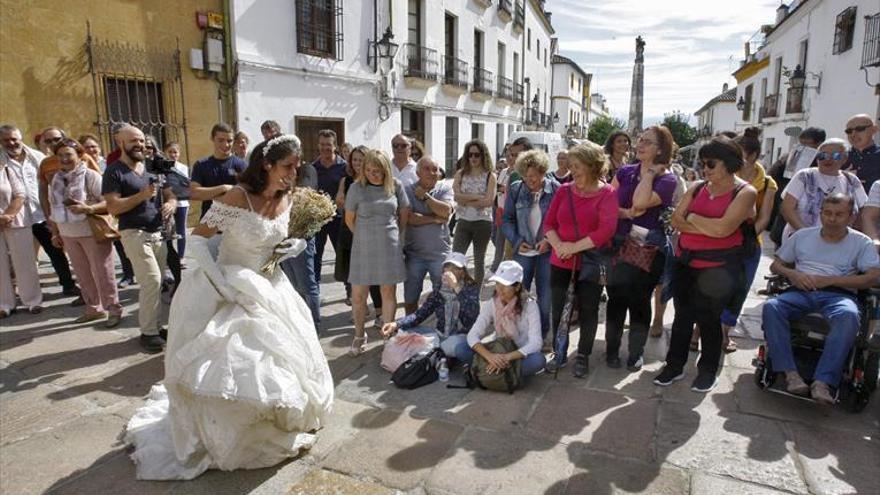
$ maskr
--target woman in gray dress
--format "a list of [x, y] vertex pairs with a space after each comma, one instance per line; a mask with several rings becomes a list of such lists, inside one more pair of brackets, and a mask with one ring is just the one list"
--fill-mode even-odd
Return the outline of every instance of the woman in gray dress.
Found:
[[366, 300], [370, 285], [380, 285], [382, 300], [382, 321], [394, 321], [396, 309], [396, 284], [403, 282], [406, 274], [402, 250], [401, 233], [405, 228], [409, 211], [409, 203], [401, 183], [392, 176], [390, 158], [383, 152], [378, 150], [370, 150], [364, 160], [364, 172], [350, 188], [345, 201], [345, 223], [354, 234], [350, 263], [349, 282], [352, 286], [352, 305], [355, 328], [355, 334], [349, 352], [352, 356], [364, 352], [366, 343], [364, 324], [367, 309]]

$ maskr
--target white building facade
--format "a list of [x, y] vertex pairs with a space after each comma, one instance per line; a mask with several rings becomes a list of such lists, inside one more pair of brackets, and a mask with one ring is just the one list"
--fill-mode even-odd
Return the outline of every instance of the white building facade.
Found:
[[[843, 131], [847, 119], [854, 114], [866, 113], [880, 119], [880, 3], [876, 0], [800, 0], [779, 7], [775, 24], [764, 29], [766, 36], [758, 50], [736, 73], [743, 99], [741, 114], [738, 120], [739, 126], [757, 122], [763, 129], [764, 163], [771, 163], [797, 143], [798, 134], [807, 127], [823, 127], [829, 137], [845, 137]], [[752, 87], [752, 101], [747, 103], [746, 89]], [[803, 77], [802, 88], [798, 83], [800, 73]]]
[[552, 56], [553, 82], [551, 112], [554, 132], [573, 138], [585, 138], [589, 117], [589, 101], [591, 74], [587, 74], [578, 64], [566, 57], [557, 54]]
[[[422, 142], [429, 153], [450, 171], [467, 141], [474, 137], [483, 139], [491, 150], [500, 153], [510, 133], [535, 120], [548, 125], [552, 25], [539, 0], [446, 0], [405, 0], [346, 2], [335, 0], [231, 0], [233, 49], [238, 68], [237, 105], [239, 128], [259, 137], [259, 125], [268, 118], [279, 122], [285, 132], [294, 132], [302, 139], [306, 161], [316, 154], [315, 132], [324, 128], [334, 129], [342, 142], [390, 150], [391, 137], [401, 132]], [[389, 28], [398, 49], [393, 58], [373, 57], [381, 48], [375, 44]], [[535, 100], [535, 112], [528, 111]]]
[[737, 88], [728, 88], [728, 84], [724, 84], [721, 93], [711, 99], [693, 114], [697, 117], [697, 127], [698, 139], [695, 144], [698, 148], [707, 142], [715, 135], [720, 132], [729, 131], [734, 131], [738, 116], [736, 106], [736, 102]]

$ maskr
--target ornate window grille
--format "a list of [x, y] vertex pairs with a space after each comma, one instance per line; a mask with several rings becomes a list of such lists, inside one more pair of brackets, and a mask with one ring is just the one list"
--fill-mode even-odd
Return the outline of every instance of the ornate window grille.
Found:
[[838, 15], [835, 22], [835, 32], [833, 48], [833, 54], [837, 54], [845, 52], [852, 48], [856, 21], [856, 6], [851, 6]]
[[296, 0], [296, 9], [297, 51], [308, 55], [339, 60], [343, 60], [343, 0]]

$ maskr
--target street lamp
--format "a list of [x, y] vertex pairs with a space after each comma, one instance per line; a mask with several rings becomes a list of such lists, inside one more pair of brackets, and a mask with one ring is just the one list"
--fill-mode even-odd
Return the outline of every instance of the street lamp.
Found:
[[[822, 71], [817, 74], [810, 71], [805, 71], [799, 63], [794, 70], [785, 69], [782, 74], [789, 78], [789, 84], [791, 88], [797, 90], [812, 89], [816, 89], [819, 94], [821, 91], [821, 87]], [[806, 86], [806, 82], [807, 76], [811, 77], [817, 81], [817, 86]]]
[[381, 39], [377, 41], [372, 41], [368, 38], [368, 51], [367, 55], [368, 59], [368, 64], [381, 58], [393, 59], [396, 55], [400, 46], [392, 41], [394, 36], [389, 25], [386, 30]]
[[537, 112], [539, 107], [539, 103], [538, 96], [536, 93], [535, 95], [531, 102], [531, 109], [535, 112]]
[[553, 119], [553, 123], [556, 124], [558, 123], [560, 119], [559, 116], [558, 112], [554, 114]]
[[736, 105], [737, 110], [742, 111], [746, 108], [746, 103], [743, 97], [744, 96], [740, 96], [738, 101]]

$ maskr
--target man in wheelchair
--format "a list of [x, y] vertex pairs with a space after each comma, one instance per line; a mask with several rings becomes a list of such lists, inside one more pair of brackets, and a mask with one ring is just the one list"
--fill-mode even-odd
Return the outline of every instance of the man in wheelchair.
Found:
[[[840, 382], [843, 368], [860, 328], [860, 319], [857, 290], [875, 286], [880, 278], [880, 259], [876, 248], [869, 237], [849, 227], [853, 220], [854, 203], [852, 197], [839, 193], [827, 196], [822, 203], [820, 214], [821, 226], [801, 229], [783, 242], [770, 268], [772, 272], [788, 279], [793, 287], [764, 304], [762, 315], [764, 332], [773, 372], [785, 374], [787, 392], [798, 395], [809, 395], [819, 403], [833, 404], [832, 388], [837, 388]], [[826, 338], [820, 359], [815, 368], [812, 384], [808, 386], [798, 372], [792, 349], [790, 322], [810, 313], [821, 313], [829, 323], [830, 331]]]

